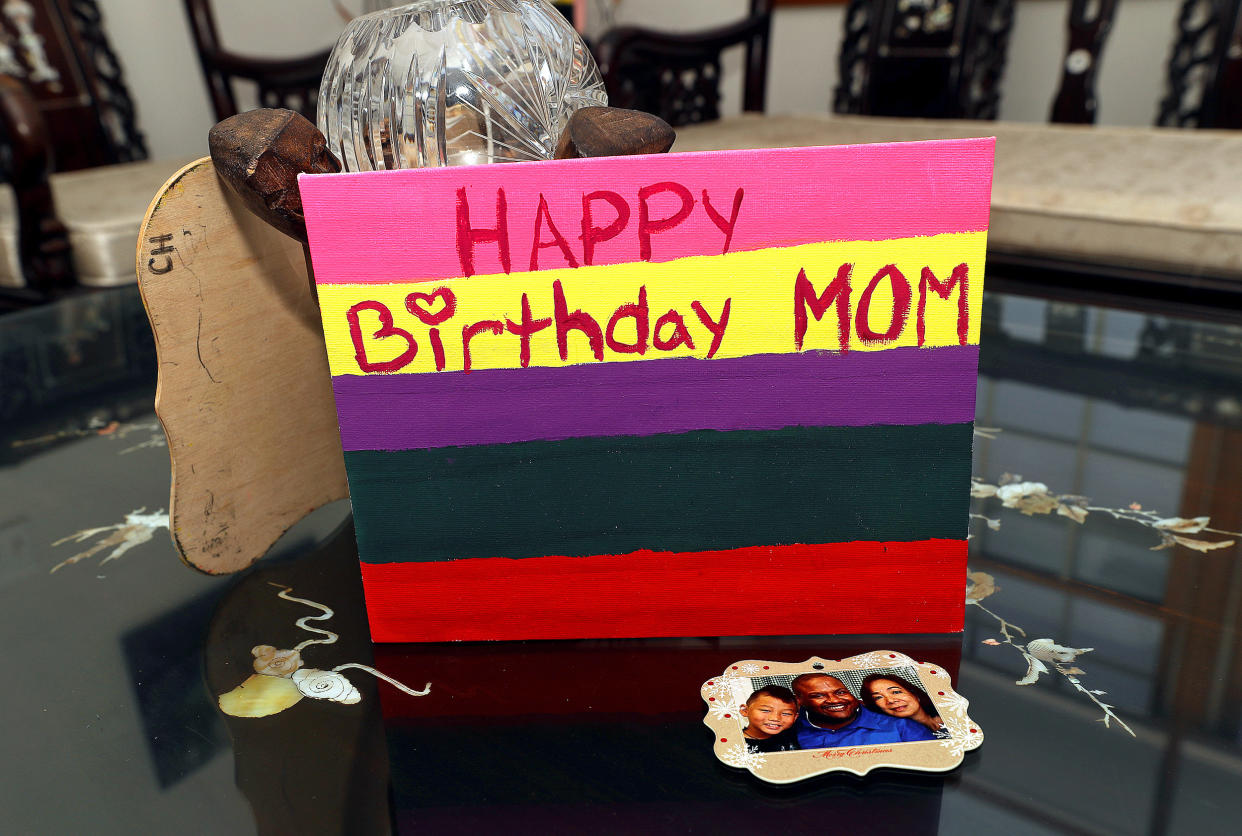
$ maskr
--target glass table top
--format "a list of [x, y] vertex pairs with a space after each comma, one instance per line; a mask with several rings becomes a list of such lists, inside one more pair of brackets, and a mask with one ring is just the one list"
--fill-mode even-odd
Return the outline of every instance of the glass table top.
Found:
[[[240, 575], [210, 578], [181, 565], [168, 537], [168, 452], [153, 412], [154, 348], [135, 288], [86, 295], [0, 319], [0, 599], [8, 683], [0, 699], [6, 734], [4, 782], [0, 782], [0, 833], [453, 833], [500, 827], [517, 832], [801, 832], [845, 825], [873, 833], [1234, 833], [1242, 813], [1242, 567], [1235, 544], [1242, 519], [1242, 318], [1188, 319], [1000, 294], [985, 298], [973, 484], [970, 602], [964, 635], [834, 636], [828, 623], [819, 636], [401, 645], [370, 645], [347, 503], [321, 508], [289, 532], [263, 561]], [[988, 739], [953, 773], [927, 774], [882, 770], [863, 778], [838, 773], [776, 787], [715, 761], [698, 686], [737, 659], [839, 658], [878, 648], [896, 649], [948, 669]], [[254, 648], [289, 648], [310, 637], [302, 652], [320, 666], [364, 666], [430, 695], [410, 696], [358, 667], [350, 670], [358, 702], [302, 701], [262, 719], [230, 716], [216, 702], [253, 674]]]

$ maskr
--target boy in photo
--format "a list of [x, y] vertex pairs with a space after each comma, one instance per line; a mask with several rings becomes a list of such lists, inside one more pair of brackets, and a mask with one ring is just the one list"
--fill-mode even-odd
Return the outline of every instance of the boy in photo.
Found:
[[748, 723], [742, 732], [750, 752], [775, 752], [796, 750], [800, 748], [793, 727], [798, 718], [799, 711], [796, 697], [790, 689], [782, 686], [766, 686], [754, 691], [742, 707], [742, 714]]

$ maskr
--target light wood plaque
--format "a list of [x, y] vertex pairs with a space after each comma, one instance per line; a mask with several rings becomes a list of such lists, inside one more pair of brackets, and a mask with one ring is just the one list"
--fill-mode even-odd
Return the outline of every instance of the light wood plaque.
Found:
[[315, 508], [348, 495], [323, 335], [301, 244], [274, 229], [245, 209], [218, 177], [208, 157], [185, 166], [170, 179], [152, 201], [140, 231], [137, 254], [138, 282], [155, 336], [159, 371], [155, 408], [167, 436], [172, 464], [170, 532], [181, 557], [191, 566], [213, 575], [241, 570], [260, 558], [287, 529]]

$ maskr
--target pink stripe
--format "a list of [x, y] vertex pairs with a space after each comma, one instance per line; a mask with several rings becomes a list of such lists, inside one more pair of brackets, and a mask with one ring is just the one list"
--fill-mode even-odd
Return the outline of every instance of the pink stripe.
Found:
[[[744, 190], [728, 251], [742, 251], [827, 241], [875, 240], [987, 229], [994, 142], [993, 138], [870, 145], [729, 151], [327, 175], [304, 175], [299, 178], [317, 281], [321, 284], [450, 278], [465, 274], [457, 244], [458, 188], [465, 187], [471, 228], [496, 228], [497, 190], [505, 189], [511, 272], [531, 270], [540, 194], [547, 200], [547, 214], [579, 264], [584, 263], [583, 200], [586, 194], [606, 189], [620, 195], [629, 206], [629, 222], [617, 236], [594, 245], [592, 264], [615, 264], [641, 260], [639, 189], [667, 182], [683, 185], [694, 202], [680, 226], [650, 234], [650, 261], [722, 253], [738, 189]], [[473, 248], [475, 274], [504, 273], [497, 242], [483, 240]], [[648, 199], [650, 225], [674, 214], [683, 203], [672, 191], [660, 190]], [[538, 269], [564, 268], [568, 262], [558, 245], [537, 248]], [[606, 227], [617, 215], [607, 202], [592, 202], [594, 227]], [[545, 221], [538, 229], [542, 243], [555, 240]], [[702, 201], [705, 191], [719, 220], [715, 222]]]

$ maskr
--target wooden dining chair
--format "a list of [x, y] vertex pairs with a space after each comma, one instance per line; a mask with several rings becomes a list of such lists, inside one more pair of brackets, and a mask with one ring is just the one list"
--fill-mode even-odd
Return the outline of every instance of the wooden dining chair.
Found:
[[330, 54], [330, 49], [296, 58], [274, 59], [236, 53], [221, 45], [210, 0], [185, 0], [186, 11], [216, 118], [222, 120], [240, 112], [235, 87], [236, 81], [249, 82], [258, 86], [258, 107], [291, 109], [314, 121], [320, 82]]
[[746, 111], [763, 111], [765, 103], [772, 0], [751, 0], [750, 13], [745, 19], [708, 30], [680, 33], [668, 33], [642, 27], [630, 26], [614, 28], [601, 37], [595, 50], [611, 105], [616, 107], [643, 111], [659, 116], [673, 127], [720, 119], [721, 79], [721, 55], [724, 50], [737, 45], [745, 45], [744, 91], [742, 109]]

